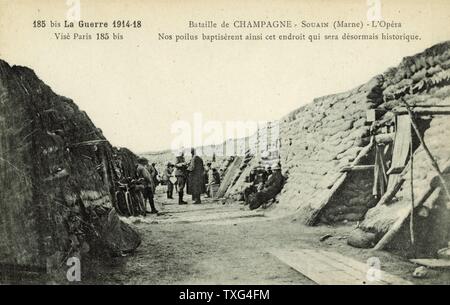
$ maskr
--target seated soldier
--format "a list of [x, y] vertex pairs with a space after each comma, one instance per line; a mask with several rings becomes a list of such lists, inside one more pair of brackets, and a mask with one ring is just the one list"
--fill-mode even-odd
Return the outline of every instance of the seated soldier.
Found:
[[256, 165], [255, 171], [256, 173], [256, 177], [258, 189], [259, 192], [262, 189], [268, 178], [268, 174], [266, 168], [263, 166], [262, 165], [260, 161], [257, 167]]
[[284, 178], [281, 172], [281, 168], [279, 163], [272, 168], [272, 174], [264, 185], [262, 189], [258, 191], [254, 194], [250, 196], [248, 200], [249, 202], [249, 206], [251, 210], [255, 209], [259, 207], [270, 200], [275, 198], [277, 194], [281, 191], [284, 182]]
[[267, 179], [271, 176], [273, 172], [272, 171], [271, 166], [269, 166], [267, 165], [265, 169], [267, 177]]
[[209, 174], [208, 180], [209, 182], [207, 188], [207, 193], [208, 193], [210, 197], [214, 198], [220, 186], [221, 179], [220, 175], [218, 171], [215, 167], [211, 167]]

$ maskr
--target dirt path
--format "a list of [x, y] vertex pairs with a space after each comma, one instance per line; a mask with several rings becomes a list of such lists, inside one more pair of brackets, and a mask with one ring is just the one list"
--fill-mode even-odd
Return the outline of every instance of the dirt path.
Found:
[[[352, 248], [346, 245], [345, 236], [352, 229], [351, 225], [335, 227], [320, 226], [316, 227], [305, 227], [288, 219], [270, 219], [264, 216], [264, 212], [247, 211], [239, 203], [225, 204], [205, 200], [202, 205], [193, 205], [177, 206], [174, 201], [167, 202], [159, 208], [165, 210], [162, 216], [148, 216], [144, 219], [128, 219], [142, 235], [143, 243], [135, 254], [127, 259], [126, 264], [104, 272], [99, 275], [98, 281], [104, 283], [139, 284], [314, 284], [313, 282], [277, 259], [268, 252], [271, 248], [317, 248], [326, 249], [350, 256], [362, 262], [373, 256], [380, 257], [383, 270], [417, 283], [449, 283], [448, 273], [436, 273], [432, 279], [424, 280], [413, 279], [410, 275], [416, 266], [401, 258], [385, 252], [377, 252]], [[322, 243], [319, 238], [326, 233], [333, 236]], [[161, 195], [156, 199], [160, 202], [166, 201]]]

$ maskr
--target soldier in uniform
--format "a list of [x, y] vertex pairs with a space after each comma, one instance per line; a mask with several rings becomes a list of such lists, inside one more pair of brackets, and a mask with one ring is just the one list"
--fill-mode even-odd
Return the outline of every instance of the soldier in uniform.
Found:
[[212, 166], [211, 162], [207, 162], [204, 172], [204, 188], [203, 192], [206, 193], [206, 197], [209, 197], [209, 177], [210, 173], [212, 170]]
[[272, 175], [268, 179], [261, 189], [256, 192], [255, 196], [250, 196], [249, 202], [249, 206], [251, 210], [255, 209], [272, 199], [274, 199], [278, 193], [282, 190], [284, 182], [284, 178], [281, 172], [281, 166], [277, 163], [272, 169]]
[[148, 200], [151, 208], [151, 212], [149, 212], [153, 214], [158, 213], [158, 212], [155, 207], [154, 202], [154, 195], [155, 187], [153, 179], [150, 173], [147, 168], [148, 162], [148, 160], [144, 158], [140, 157], [137, 161], [138, 161], [138, 165], [136, 170], [137, 176], [138, 178], [142, 178], [144, 182], [144, 190], [143, 194], [146, 201]]
[[170, 161], [166, 164], [166, 168], [164, 170], [162, 178], [164, 182], [167, 186], [167, 199], [173, 199], [173, 188], [174, 186], [171, 180], [169, 179], [172, 177], [173, 169], [173, 165]]
[[176, 182], [176, 186], [178, 193], [178, 204], [181, 205], [186, 204], [188, 203], [183, 200], [184, 193], [184, 189], [186, 184], [187, 170], [187, 164], [184, 157], [184, 153], [181, 151], [176, 157], [175, 163], [174, 165], [175, 167], [174, 174], [177, 180]]
[[201, 197], [200, 197], [203, 192], [204, 188], [204, 167], [202, 158], [197, 155], [195, 149], [191, 149], [191, 153], [192, 157], [188, 168], [189, 176], [188, 189], [188, 193], [192, 195], [192, 199], [194, 202], [194, 204], [201, 204]]

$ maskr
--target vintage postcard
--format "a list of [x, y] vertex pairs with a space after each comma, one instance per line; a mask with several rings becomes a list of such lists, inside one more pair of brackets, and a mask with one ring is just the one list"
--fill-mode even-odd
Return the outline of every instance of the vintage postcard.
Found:
[[[174, 298], [180, 301], [221, 302], [236, 300], [273, 301], [273, 290], [292, 285], [395, 285], [450, 284], [450, 2], [446, 0], [320, 0], [316, 1], [134, 0], [0, 0], [0, 284], [128, 284], [175, 285]], [[199, 285], [221, 285], [208, 292]], [[252, 285], [237, 290], [234, 285]]]

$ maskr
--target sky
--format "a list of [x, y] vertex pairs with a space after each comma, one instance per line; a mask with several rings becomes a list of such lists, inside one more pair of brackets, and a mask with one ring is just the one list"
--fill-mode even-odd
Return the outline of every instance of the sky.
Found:
[[[55, 39], [53, 33], [69, 31], [55, 28], [33, 29], [33, 20], [63, 21], [74, 0], [0, 0], [0, 58], [12, 65], [28, 66], [57, 93], [73, 99], [91, 118], [113, 145], [127, 147], [138, 153], [170, 148], [178, 135], [173, 129], [181, 121], [193, 126], [195, 118], [201, 118], [200, 125], [204, 127], [209, 122], [225, 125], [236, 121], [255, 122], [275, 120], [318, 97], [351, 89], [361, 84], [390, 67], [398, 65], [403, 57], [417, 53], [432, 45], [449, 39], [450, 1], [442, 0], [420, 1], [416, 0], [380, 1], [383, 20], [401, 22], [403, 27], [394, 31], [421, 35], [421, 40], [408, 43], [401, 41], [320, 41], [312, 43], [305, 41], [264, 41], [216, 42], [190, 41], [178, 42], [158, 40], [158, 33], [180, 34], [223, 33], [222, 29], [188, 29], [187, 25], [189, 21], [278, 20], [288, 19], [298, 21], [367, 20], [367, 11], [375, 0], [261, 1], [150, 1], [80, 1], [81, 19], [89, 21], [142, 20], [142, 28], [119, 31], [125, 38], [119, 41], [75, 40], [64, 41]], [[68, 32], [95, 33], [92, 29], [75, 29]], [[254, 33], [280, 33], [276, 30], [258, 30]], [[250, 30], [230, 30], [246, 35]], [[311, 31], [295, 29], [308, 35]], [[364, 28], [363, 33], [374, 32]]]

